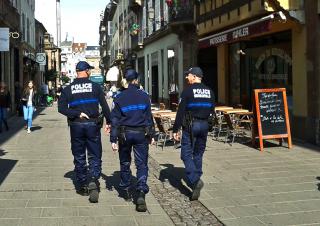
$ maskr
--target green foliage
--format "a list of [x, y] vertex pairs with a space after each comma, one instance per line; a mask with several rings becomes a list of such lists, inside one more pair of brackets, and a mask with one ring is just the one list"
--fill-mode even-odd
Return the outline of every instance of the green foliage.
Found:
[[46, 70], [45, 75], [46, 81], [56, 81], [57, 75], [57, 71], [53, 70], [55, 69], [51, 69], [47, 71]]
[[63, 76], [62, 75], [61, 80], [63, 83], [63, 84], [68, 83], [70, 82], [70, 78], [67, 76]]

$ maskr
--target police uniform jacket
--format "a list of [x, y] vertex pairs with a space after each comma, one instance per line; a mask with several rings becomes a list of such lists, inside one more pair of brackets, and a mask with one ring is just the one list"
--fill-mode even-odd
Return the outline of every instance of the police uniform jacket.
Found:
[[151, 105], [149, 95], [145, 91], [141, 89], [137, 86], [133, 84], [129, 84], [128, 88], [119, 94], [115, 96], [113, 104], [111, 115], [111, 133], [110, 140], [112, 143], [116, 143], [118, 138], [119, 127], [122, 126], [134, 128], [138, 128], [140, 127], [145, 128], [149, 128], [153, 131], [153, 120], [151, 110]]
[[[99, 116], [99, 104], [101, 105], [102, 111], [107, 123], [110, 123], [110, 110], [105, 99], [104, 93], [101, 88], [98, 84], [91, 81], [87, 78], [76, 78], [73, 82], [62, 90], [60, 98], [58, 104], [58, 111], [62, 114], [68, 117], [71, 122], [75, 122], [92, 121], [96, 121]], [[88, 115], [90, 119], [89, 120], [81, 119], [80, 118], [81, 111], [82, 112]]]
[[190, 112], [194, 120], [207, 120], [214, 111], [214, 95], [213, 91], [202, 83], [194, 83], [182, 92], [179, 105], [178, 110], [173, 128], [173, 132], [175, 133], [179, 130], [182, 125], [183, 119], [187, 112]]

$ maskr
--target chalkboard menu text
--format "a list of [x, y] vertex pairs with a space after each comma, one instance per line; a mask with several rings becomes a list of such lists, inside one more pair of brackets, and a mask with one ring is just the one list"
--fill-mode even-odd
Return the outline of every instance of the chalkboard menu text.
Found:
[[[287, 103], [286, 92], [284, 88], [279, 88], [275, 89], [258, 89], [254, 90], [255, 98], [255, 104], [254, 108], [257, 127], [259, 137], [260, 149], [262, 152], [263, 148], [263, 139], [288, 138], [288, 144], [290, 149], [292, 145], [291, 140], [290, 127], [288, 113]], [[255, 139], [255, 134], [252, 138]]]

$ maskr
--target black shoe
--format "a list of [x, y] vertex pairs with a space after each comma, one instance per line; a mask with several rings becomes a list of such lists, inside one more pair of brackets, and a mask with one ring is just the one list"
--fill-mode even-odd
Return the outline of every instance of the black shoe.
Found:
[[196, 200], [198, 200], [200, 196], [200, 192], [204, 185], [203, 181], [200, 178], [197, 183], [194, 184], [196, 185], [194, 185], [192, 194], [190, 198], [191, 201]]
[[142, 191], [138, 191], [136, 203], [136, 211], [141, 212], [146, 212], [147, 210], [147, 208], [145, 200], [145, 193]]
[[87, 185], [83, 185], [85, 186], [82, 186], [76, 190], [77, 193], [83, 196], [88, 196], [89, 194], [88, 190], [88, 186]]
[[92, 203], [97, 203], [99, 198], [99, 182], [97, 180], [93, 180], [89, 183], [88, 187], [89, 195], [89, 201]]
[[120, 198], [121, 197], [123, 197], [125, 201], [130, 202], [132, 201], [132, 196], [130, 190], [131, 189], [123, 189], [121, 192]]

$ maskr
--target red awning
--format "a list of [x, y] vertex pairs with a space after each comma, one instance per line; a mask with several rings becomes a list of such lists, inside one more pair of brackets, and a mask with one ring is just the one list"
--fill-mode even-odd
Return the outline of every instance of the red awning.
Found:
[[224, 43], [232, 42], [258, 34], [270, 31], [271, 27], [271, 22], [274, 17], [274, 15], [272, 14], [268, 16], [260, 19], [231, 29], [200, 39], [199, 40], [199, 48], [207, 48], [213, 46], [217, 46]]

